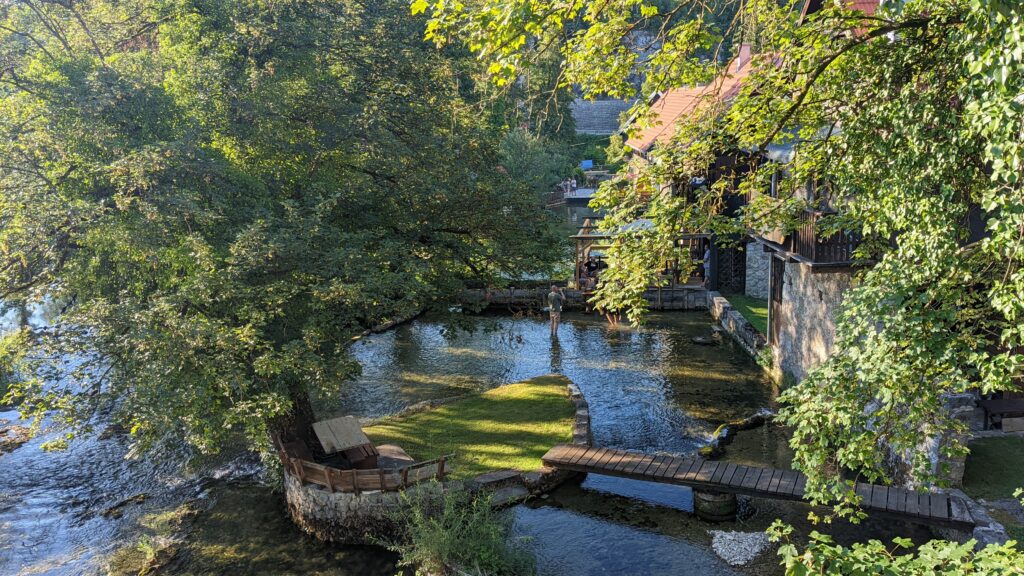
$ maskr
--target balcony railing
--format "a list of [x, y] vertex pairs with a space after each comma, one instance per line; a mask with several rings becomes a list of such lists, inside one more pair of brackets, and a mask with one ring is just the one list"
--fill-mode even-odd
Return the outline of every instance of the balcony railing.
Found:
[[820, 212], [805, 212], [801, 218], [803, 224], [792, 233], [792, 252], [814, 263], [832, 264], [837, 263], [851, 263], [854, 259], [854, 252], [860, 241], [860, 236], [855, 233], [844, 231], [827, 236], [823, 236], [817, 229], [817, 225], [820, 219], [829, 214]]

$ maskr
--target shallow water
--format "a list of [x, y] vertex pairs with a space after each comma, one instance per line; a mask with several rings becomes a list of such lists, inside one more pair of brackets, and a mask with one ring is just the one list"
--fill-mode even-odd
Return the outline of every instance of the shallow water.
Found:
[[[354, 354], [365, 365], [362, 377], [346, 385], [340, 397], [325, 401], [321, 416], [340, 414], [371, 416], [390, 414], [420, 400], [453, 396], [554, 372], [562, 373], [580, 385], [590, 404], [595, 444], [644, 451], [689, 454], [708, 442], [718, 424], [746, 417], [773, 404], [773, 389], [757, 365], [731, 341], [712, 347], [693, 344], [692, 337], [709, 335], [712, 319], [703, 313], [653, 314], [647, 327], [611, 329], [596, 317], [566, 314], [559, 337], [553, 341], [543, 318], [478, 317], [471, 320], [476, 330], [448, 332], [443, 324], [423, 319], [355, 343]], [[212, 496], [213, 507], [199, 517], [169, 571], [175, 574], [394, 574], [394, 556], [380, 548], [325, 546], [301, 534], [287, 519], [281, 497], [264, 487], [181, 480], [170, 465], [166, 471], [124, 459], [126, 445], [121, 437], [103, 441], [93, 437], [74, 442], [66, 453], [48, 454], [38, 450], [39, 439], [0, 458], [0, 574], [86, 574], [101, 571], [108, 552], [135, 539], [139, 515], [173, 506], [187, 498]], [[692, 516], [692, 492], [687, 488], [591, 475], [582, 483], [562, 486], [548, 497], [514, 508], [517, 533], [537, 556], [541, 574], [737, 574], [711, 551], [709, 529], [761, 531], [777, 516], [796, 524], [801, 535], [810, 530], [803, 505], [754, 500], [746, 503], [745, 521], [711, 525]], [[739, 433], [724, 458], [748, 464], [784, 467], [790, 459], [783, 429], [771, 426]], [[901, 525], [870, 525], [861, 528], [834, 526], [827, 530], [843, 540], [899, 534], [920, 537], [920, 530]], [[146, 502], [126, 506], [120, 518], [105, 517], [102, 512], [130, 495], [148, 493]], [[748, 574], [765, 574], [779, 571], [770, 551], [742, 571]]]

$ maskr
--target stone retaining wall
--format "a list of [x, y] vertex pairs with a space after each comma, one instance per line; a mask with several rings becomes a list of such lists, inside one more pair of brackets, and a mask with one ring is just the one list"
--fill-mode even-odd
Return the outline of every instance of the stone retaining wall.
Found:
[[[321, 486], [304, 483], [286, 471], [284, 475], [284, 487], [288, 508], [293, 521], [304, 531], [321, 540], [341, 543], [356, 544], [371, 543], [374, 537], [383, 537], [396, 531], [393, 512], [402, 504], [402, 493], [377, 491], [357, 493], [331, 492]], [[493, 492], [495, 506], [509, 505], [549, 491], [577, 474], [541, 466], [538, 470], [525, 473], [514, 471], [495, 471], [467, 481], [424, 482], [405, 491], [418, 497], [439, 498], [446, 491], [464, 489]], [[573, 443], [590, 447], [592, 440], [589, 406], [578, 386], [572, 382], [568, 383], [569, 398], [575, 408], [575, 417], [573, 425]]]
[[750, 323], [739, 311], [735, 310], [726, 298], [716, 291], [707, 292], [708, 308], [713, 318], [720, 323], [725, 331], [746, 351], [753, 357], [757, 358], [760, 352], [767, 344], [765, 337], [754, 327]]

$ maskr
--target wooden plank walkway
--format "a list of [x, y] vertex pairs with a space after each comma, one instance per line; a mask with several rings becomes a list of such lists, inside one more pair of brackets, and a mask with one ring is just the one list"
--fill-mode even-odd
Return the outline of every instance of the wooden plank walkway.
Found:
[[[542, 457], [544, 464], [554, 468], [580, 472], [624, 477], [633, 479], [683, 485], [712, 492], [726, 492], [771, 499], [802, 500], [807, 477], [796, 471], [754, 467], [700, 459], [647, 454], [603, 448], [590, 448], [579, 445], [557, 445]], [[905, 489], [857, 482], [855, 486], [856, 493], [861, 496], [863, 509], [913, 522], [969, 529], [974, 527], [975, 523], [962, 499], [948, 494], [922, 493]]]

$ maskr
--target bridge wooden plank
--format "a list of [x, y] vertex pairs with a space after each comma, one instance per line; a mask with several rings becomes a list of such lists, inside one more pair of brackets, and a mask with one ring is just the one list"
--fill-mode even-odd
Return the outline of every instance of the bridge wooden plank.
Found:
[[613, 467], [613, 471], [621, 473], [623, 472], [635, 464], [637, 456], [633, 453], [626, 453], [624, 457], [616, 464]]
[[734, 463], [729, 463], [725, 472], [724, 472], [719, 480], [719, 483], [724, 486], [728, 486], [732, 478], [735, 474], [738, 467], [738, 465]]
[[640, 454], [636, 454], [632, 463], [625, 468], [624, 469], [624, 473], [629, 474], [635, 474], [642, 466], [646, 466], [648, 462], [646, 455]]
[[567, 464], [571, 461], [573, 457], [577, 456], [586, 450], [586, 447], [573, 445], [574, 446], [562, 446], [563, 449], [553, 455], [554, 449], [544, 456], [545, 459]]
[[782, 479], [779, 484], [778, 491], [779, 495], [788, 496], [792, 494], [793, 488], [798, 478], [798, 473], [789, 469], [783, 473]]
[[950, 518], [949, 509], [949, 496], [946, 494], [931, 494], [930, 512], [929, 516], [939, 519], [946, 520]]
[[688, 459], [686, 466], [680, 468], [676, 473], [674, 477], [677, 480], [683, 481], [690, 480], [695, 476], [701, 465], [702, 460], [694, 458], [692, 459]]
[[640, 476], [644, 475], [646, 471], [650, 466], [654, 464], [655, 457], [650, 455], [645, 455], [636, 468], [632, 472], [632, 474]]
[[758, 481], [764, 470], [763, 468], [751, 467], [748, 471], [741, 485], [743, 488], [752, 490], [756, 488]]
[[677, 466], [679, 458], [672, 456], [670, 456], [663, 465], [659, 467], [658, 471], [656, 472], [656, 476], [660, 479], [670, 478], [672, 470]]
[[764, 469], [755, 487], [755, 489], [762, 492], [766, 492], [771, 481], [773, 476], [777, 471], [773, 469]]
[[855, 493], [861, 498], [861, 506], [867, 506], [871, 504], [872, 490], [872, 486], [873, 485], [861, 482], [856, 482], [854, 487]]
[[614, 471], [621, 462], [623, 460], [628, 457], [628, 453], [622, 452], [617, 451], [607, 463], [603, 467], [604, 470], [609, 471]]
[[729, 470], [729, 464], [725, 463], [719, 463], [719, 465], [710, 479], [710, 482], [716, 484], [721, 483], [721, 479], [725, 472]]
[[601, 448], [593, 448], [587, 451], [587, 455], [580, 459], [579, 465], [586, 466], [591, 469], [597, 465], [597, 461], [607, 455], [608, 451]]
[[798, 497], [803, 498], [805, 494], [805, 490], [807, 482], [807, 477], [801, 473], [794, 489], [794, 495]]
[[771, 468], [768, 468], [763, 471], [761, 476], [758, 480], [755, 490], [763, 492], [767, 492], [772, 479], [774, 475], [777, 471]]
[[644, 473], [644, 476], [648, 478], [655, 478], [660, 467], [664, 465], [668, 458], [663, 455], [656, 455], [653, 460], [651, 465], [647, 469]]
[[585, 447], [584, 449], [578, 452], [573, 454], [570, 458], [568, 463], [571, 465], [578, 465], [582, 459], [586, 457], [591, 452], [592, 448]]
[[915, 516], [920, 515], [920, 506], [919, 501], [921, 494], [915, 491], [910, 491], [907, 496], [905, 510], [907, 514]]
[[670, 456], [662, 456], [662, 460], [659, 465], [650, 475], [651, 476], [657, 478], [663, 478], [663, 475], [668, 468], [673, 462], [674, 458]]
[[674, 479], [676, 474], [680, 468], [689, 465], [688, 459], [680, 457], [675, 457], [677, 458], [673, 458], [672, 463], [666, 470], [663, 477], [667, 479]]
[[694, 480], [699, 482], [708, 483], [718, 467], [718, 463], [709, 461], [704, 461], [701, 467], [694, 478]]
[[778, 492], [780, 485], [784, 472], [780, 470], [775, 470], [771, 481], [768, 487], [768, 492], [774, 494]]
[[595, 462], [594, 466], [600, 471], [605, 469], [613, 458], [617, 455], [617, 451], [606, 449], [601, 455]]
[[738, 465], [731, 478], [728, 482], [728, 486], [733, 487], [740, 487], [742, 483], [744, 478], [749, 470], [749, 467], [744, 465]]
[[885, 510], [885, 506], [887, 501], [888, 491], [888, 487], [876, 485], [872, 485], [872, 498], [870, 503], [870, 507], [879, 510]]
[[890, 487], [887, 497], [886, 508], [887, 511], [898, 511], [900, 506], [900, 497], [903, 496], [903, 507], [905, 511], [905, 494], [899, 489]]

